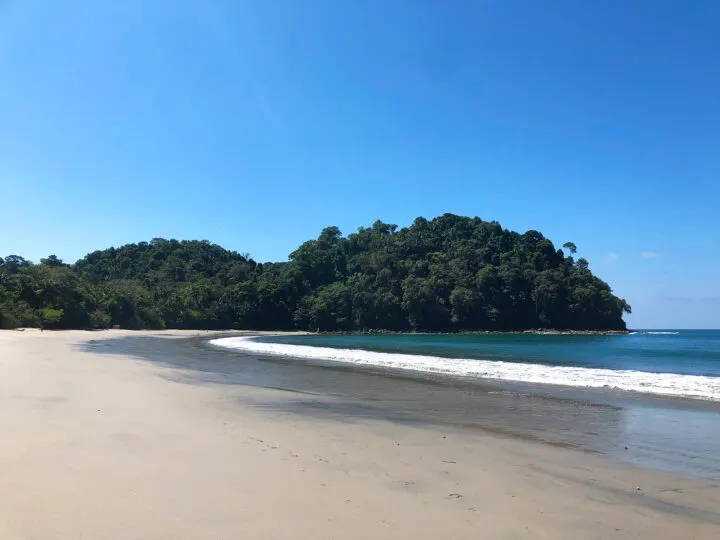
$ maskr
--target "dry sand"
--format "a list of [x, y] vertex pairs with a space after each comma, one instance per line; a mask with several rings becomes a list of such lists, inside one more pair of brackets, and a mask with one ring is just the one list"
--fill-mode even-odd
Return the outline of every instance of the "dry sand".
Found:
[[[0, 332], [0, 539], [371, 539], [550, 538], [554, 539], [641, 538], [663, 539], [720, 538], [720, 487], [710, 482], [626, 467], [581, 452], [488, 435], [403, 426], [377, 421], [340, 422], [279, 413], [238, 403], [237, 396], [287, 400], [286, 392], [230, 386], [187, 383], [172, 370], [131, 357], [84, 352], [79, 345], [87, 341], [119, 336], [120, 332], [27, 332]], [[166, 337], [181, 336], [182, 332], [165, 332]]]

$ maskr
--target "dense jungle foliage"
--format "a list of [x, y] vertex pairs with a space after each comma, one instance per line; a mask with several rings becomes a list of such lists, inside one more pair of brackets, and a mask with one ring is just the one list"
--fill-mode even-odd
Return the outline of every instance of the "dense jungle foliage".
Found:
[[52, 255], [34, 264], [14, 254], [0, 260], [0, 327], [89, 328], [129, 328], [258, 329], [439, 331], [557, 329], [625, 330], [622, 314], [631, 312], [626, 301], [613, 295], [609, 285], [593, 275], [585, 258], [574, 259], [576, 248], [571, 242], [564, 245], [568, 255], [535, 230], [520, 234], [503, 229], [498, 223], [447, 214], [431, 220], [418, 217], [410, 227], [402, 228], [379, 221], [344, 238], [337, 227], [328, 227], [315, 239], [301, 244], [284, 263], [256, 263], [252, 258], [205, 241], [155, 240], [92, 252], [71, 266]]

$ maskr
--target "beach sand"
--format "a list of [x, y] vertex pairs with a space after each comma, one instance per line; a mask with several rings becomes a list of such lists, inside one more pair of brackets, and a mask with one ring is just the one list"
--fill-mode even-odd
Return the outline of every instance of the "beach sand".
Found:
[[0, 539], [31, 539], [364, 539], [511, 538], [594, 539], [601, 538], [720, 539], [720, 487], [713, 482], [624, 466], [595, 455], [544, 444], [437, 426], [413, 426], [368, 419], [343, 420], [285, 413], [281, 409], [250, 406], [249, 402], [296, 400], [304, 397], [278, 390], [209, 383], [193, 383], [179, 370], [132, 356], [91, 352], [82, 344], [126, 335], [177, 338], [199, 332], [27, 332], [0, 331]]

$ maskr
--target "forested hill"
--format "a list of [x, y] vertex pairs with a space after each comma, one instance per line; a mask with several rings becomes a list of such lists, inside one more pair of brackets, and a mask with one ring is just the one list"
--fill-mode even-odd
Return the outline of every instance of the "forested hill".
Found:
[[337, 227], [325, 228], [316, 240], [307, 241], [291, 254], [289, 262], [260, 264], [245, 256], [205, 241], [181, 241], [160, 239], [94, 252], [69, 266], [53, 255], [35, 265], [14, 254], [0, 260], [0, 327], [41, 326], [48, 328], [176, 328], [303, 329], [327, 331], [380, 329], [406, 331], [520, 330], [540, 328], [610, 330], [626, 329], [622, 314], [631, 312], [629, 304], [613, 295], [609, 286], [590, 272], [586, 259], [574, 259], [575, 245], [564, 244], [567, 254], [535, 230], [520, 234], [503, 229], [498, 223], [447, 214], [431, 220], [417, 217], [412, 226], [401, 229], [379, 221], [344, 238]]

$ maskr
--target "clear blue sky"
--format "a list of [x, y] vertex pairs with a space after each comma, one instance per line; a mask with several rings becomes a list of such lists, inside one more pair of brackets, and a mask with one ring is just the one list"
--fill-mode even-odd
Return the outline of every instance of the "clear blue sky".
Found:
[[662, 0], [549, 1], [319, 0], [158, 0], [41, 2], [0, 0], [0, 255], [16, 253], [36, 261], [51, 252], [70, 262], [93, 250], [152, 238], [207, 239], [263, 260], [284, 260], [292, 249], [330, 224], [348, 233], [377, 219], [406, 226], [418, 215], [429, 217], [448, 212], [497, 220], [512, 230], [538, 229], [557, 244], [572, 239], [597, 273], [632, 304], [636, 313], [627, 320], [634, 327], [720, 327], [720, 1]]

